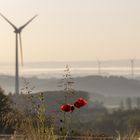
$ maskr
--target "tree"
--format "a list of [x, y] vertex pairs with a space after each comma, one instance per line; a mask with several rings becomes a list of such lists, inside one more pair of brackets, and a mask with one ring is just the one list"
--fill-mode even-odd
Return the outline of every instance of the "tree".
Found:
[[140, 109], [140, 97], [137, 97], [136, 100], [137, 109]]
[[123, 100], [121, 100], [120, 105], [120, 110], [122, 110], [123, 112], [124, 108], [124, 104]]
[[4, 91], [0, 86], [0, 116], [5, 113], [9, 111], [10, 109], [10, 101], [8, 97], [9, 96], [4, 95]]
[[[3, 133], [1, 132], [6, 132], [7, 130], [6, 125], [7, 127], [7, 120], [8, 122], [7, 118], [8, 114], [12, 111], [11, 106], [11, 102], [9, 98], [7, 97], [9, 96], [4, 95], [4, 91], [0, 86], [0, 132]], [[10, 126], [8, 129], [9, 131]]]
[[129, 110], [133, 109], [132, 108], [132, 101], [130, 97], [129, 96], [126, 100], [126, 108]]

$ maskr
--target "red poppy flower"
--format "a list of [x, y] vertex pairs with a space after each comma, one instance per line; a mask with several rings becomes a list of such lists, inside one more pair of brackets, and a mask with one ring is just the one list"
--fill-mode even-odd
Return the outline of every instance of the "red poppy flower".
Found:
[[87, 104], [88, 102], [82, 98], [79, 98], [74, 104], [75, 107], [79, 108]]
[[61, 106], [61, 110], [67, 112], [72, 112], [74, 109], [72, 105], [70, 104], [66, 104]]

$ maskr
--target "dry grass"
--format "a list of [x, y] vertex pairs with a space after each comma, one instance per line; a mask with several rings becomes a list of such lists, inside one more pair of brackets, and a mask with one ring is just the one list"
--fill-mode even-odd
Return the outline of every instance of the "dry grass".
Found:
[[117, 130], [116, 132], [118, 136], [117, 135], [117, 140], [138, 140], [137, 131], [135, 130], [133, 130], [124, 135], [121, 135]]

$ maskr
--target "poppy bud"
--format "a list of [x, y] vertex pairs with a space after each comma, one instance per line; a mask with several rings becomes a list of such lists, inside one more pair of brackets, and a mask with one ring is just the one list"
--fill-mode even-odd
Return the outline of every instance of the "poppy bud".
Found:
[[73, 135], [74, 131], [74, 130], [72, 130], [71, 132]]
[[60, 120], [61, 124], [63, 121], [64, 120]]
[[60, 131], [62, 131], [63, 130], [61, 126]]
[[74, 111], [75, 107], [73, 106], [71, 106], [71, 111]]

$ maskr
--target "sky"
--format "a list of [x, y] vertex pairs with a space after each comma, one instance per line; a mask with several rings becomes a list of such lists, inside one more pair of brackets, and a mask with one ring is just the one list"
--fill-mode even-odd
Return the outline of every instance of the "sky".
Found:
[[[99, 59], [103, 60], [112, 59], [121, 59], [136, 58], [140, 58], [140, 0], [0, 0], [0, 12], [3, 14], [18, 27], [22, 25], [33, 16], [38, 13], [38, 17], [24, 29], [22, 33], [22, 37], [24, 57], [25, 62], [53, 61], [85, 61]], [[13, 28], [2, 18], [0, 18], [0, 62], [15, 62], [15, 36], [13, 32]]]

